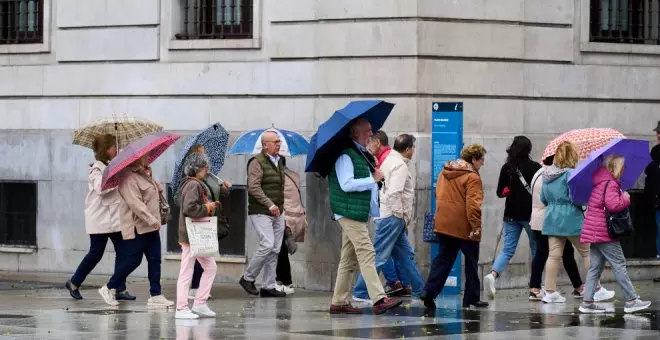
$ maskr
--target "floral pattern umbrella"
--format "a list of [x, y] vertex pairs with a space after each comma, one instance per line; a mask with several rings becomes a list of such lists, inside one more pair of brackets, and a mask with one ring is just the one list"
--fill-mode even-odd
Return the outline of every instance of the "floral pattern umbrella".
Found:
[[571, 142], [576, 145], [580, 160], [586, 159], [589, 155], [591, 153], [605, 146], [614, 139], [619, 138], [625, 138], [625, 136], [617, 130], [609, 128], [589, 128], [585, 129], [571, 130], [561, 135], [550, 142], [543, 152], [541, 160], [546, 158], [555, 154], [557, 148], [562, 142], [567, 141]]

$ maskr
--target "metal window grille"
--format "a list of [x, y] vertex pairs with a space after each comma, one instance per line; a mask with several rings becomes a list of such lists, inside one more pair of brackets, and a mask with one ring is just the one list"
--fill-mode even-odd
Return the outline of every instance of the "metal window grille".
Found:
[[43, 43], [43, 0], [0, 0], [0, 45], [5, 44], [18, 44]]
[[0, 244], [5, 245], [36, 246], [37, 205], [37, 184], [32, 182], [0, 182]]
[[175, 35], [176, 39], [186, 40], [189, 39], [251, 39], [253, 35], [252, 29], [253, 25], [253, 0], [184, 0], [183, 27], [183, 32]]
[[617, 43], [640, 44], [649, 44], [660, 45], [660, 0], [591, 0], [590, 5], [590, 41], [595, 42]]

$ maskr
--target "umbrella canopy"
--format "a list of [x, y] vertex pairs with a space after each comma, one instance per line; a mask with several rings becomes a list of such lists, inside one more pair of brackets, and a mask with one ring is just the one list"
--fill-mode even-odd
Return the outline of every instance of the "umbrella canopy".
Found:
[[307, 154], [309, 146], [309, 143], [305, 137], [295, 132], [274, 128], [249, 131], [245, 133], [238, 138], [231, 147], [229, 154], [246, 154], [250, 155], [260, 153], [262, 150], [262, 146], [261, 142], [264, 132], [270, 131], [278, 134], [282, 143], [280, 149], [280, 154], [284, 156], [295, 156]]
[[621, 186], [623, 190], [628, 190], [633, 186], [643, 171], [650, 161], [649, 148], [649, 141], [618, 138], [613, 140], [605, 146], [590, 154], [586, 159], [582, 161], [569, 177], [568, 182], [572, 200], [577, 204], [586, 205], [593, 189], [592, 180], [593, 175], [602, 165], [604, 159], [610, 155], [616, 155], [623, 156], [625, 160], [623, 174], [621, 180]]
[[181, 136], [162, 131], [154, 134], [143, 137], [122, 149], [106, 168], [103, 173], [101, 186], [103, 191], [118, 185], [121, 178], [122, 171], [144, 155], [148, 155], [148, 162], [151, 163], [166, 151], [166, 149], [176, 142]]
[[120, 150], [127, 145], [143, 137], [163, 130], [163, 127], [155, 123], [145, 120], [128, 116], [124, 114], [115, 114], [95, 121], [74, 131], [73, 144], [80, 145], [89, 148], [93, 148], [93, 142], [95, 137], [106, 134], [110, 134], [117, 137], [117, 146]]
[[617, 130], [609, 128], [588, 128], [569, 131], [552, 140], [545, 149], [542, 155], [541, 161], [546, 158], [555, 154], [558, 145], [565, 141], [568, 141], [574, 144], [577, 148], [580, 160], [587, 158], [589, 154], [603, 147], [616, 138], [625, 138], [625, 136]]
[[219, 123], [215, 123], [206, 129], [190, 137], [184, 145], [181, 153], [176, 161], [172, 179], [172, 188], [178, 188], [179, 182], [183, 176], [183, 170], [185, 158], [190, 149], [195, 145], [200, 144], [204, 146], [205, 151], [211, 161], [210, 168], [211, 172], [215, 174], [219, 173], [224, 165], [225, 157], [229, 139], [229, 134], [223, 126]]
[[351, 122], [358, 118], [366, 118], [371, 124], [373, 132], [378, 131], [383, 125], [394, 107], [394, 104], [379, 100], [353, 101], [342, 109], [335, 112], [327, 121], [320, 125], [316, 134], [312, 136], [311, 145], [307, 154], [307, 159], [306, 172], [316, 172], [324, 177], [329, 174], [336, 160], [343, 149], [350, 145], [350, 140], [349, 127]]

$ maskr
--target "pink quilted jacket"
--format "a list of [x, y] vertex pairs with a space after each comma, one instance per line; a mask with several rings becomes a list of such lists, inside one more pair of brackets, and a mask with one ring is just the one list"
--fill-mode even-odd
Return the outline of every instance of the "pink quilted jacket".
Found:
[[[620, 182], [614, 178], [612, 174], [605, 168], [600, 168], [594, 175], [592, 180], [593, 188], [588, 204], [580, 239], [581, 243], [608, 243], [617, 241], [608, 236], [606, 217], [604, 209], [605, 205], [611, 213], [619, 213], [626, 209], [630, 204], [630, 198], [623, 194], [620, 188]], [[603, 198], [603, 194], [607, 184], [607, 192]]]

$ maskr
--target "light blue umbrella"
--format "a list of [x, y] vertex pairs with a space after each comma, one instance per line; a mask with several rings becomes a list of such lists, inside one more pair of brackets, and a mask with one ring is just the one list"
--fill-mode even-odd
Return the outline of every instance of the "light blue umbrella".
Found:
[[175, 164], [172, 180], [172, 187], [176, 190], [183, 175], [183, 169], [185, 161], [185, 157], [192, 146], [199, 144], [203, 145], [206, 153], [211, 161], [210, 168], [212, 174], [216, 174], [220, 172], [224, 164], [226, 150], [228, 145], [229, 134], [220, 123], [215, 123], [206, 129], [190, 137], [184, 145], [182, 151]]
[[243, 134], [236, 140], [230, 149], [229, 154], [246, 154], [250, 155], [260, 153], [262, 149], [261, 139], [265, 131], [271, 131], [278, 134], [282, 142], [280, 150], [280, 154], [284, 156], [294, 156], [307, 154], [309, 146], [309, 143], [305, 137], [295, 132], [281, 129], [269, 128], [250, 131]]

